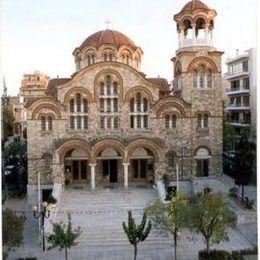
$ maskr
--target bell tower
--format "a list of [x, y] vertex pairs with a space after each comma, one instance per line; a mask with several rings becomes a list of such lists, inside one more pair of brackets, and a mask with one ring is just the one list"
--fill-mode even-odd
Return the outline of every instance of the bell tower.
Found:
[[173, 18], [177, 25], [178, 41], [178, 47], [174, 59], [172, 57], [174, 78], [173, 83], [173, 92], [175, 96], [180, 98], [191, 104], [191, 116], [190, 120], [191, 128], [191, 141], [193, 149], [196, 154], [196, 147], [206, 147], [211, 153], [217, 155], [213, 158], [210, 154], [210, 166], [213, 172], [217, 173], [222, 171], [222, 122], [223, 118], [222, 113], [222, 86], [221, 63], [221, 59], [223, 52], [219, 51], [214, 47], [213, 40], [214, 22], [217, 12], [199, 0], [192, 0], [185, 5], [180, 12], [176, 14]]
[[172, 59], [174, 67], [173, 70], [174, 73], [173, 88], [176, 94], [180, 96], [185, 100], [194, 104], [201, 101], [197, 98], [203, 97], [205, 94], [214, 96], [216, 91], [221, 95], [221, 57], [224, 52], [217, 51], [213, 44], [214, 18], [218, 15], [216, 11], [210, 8], [205, 4], [198, 0], [192, 0], [185, 5], [180, 12], [173, 16], [177, 25], [178, 41], [178, 48], [176, 52], [176, 56]]
[[217, 14], [215, 10], [211, 9], [205, 4], [198, 0], [194, 0], [187, 3], [182, 9], [179, 13], [174, 16], [174, 20], [177, 24], [177, 30], [179, 38], [179, 49], [184, 49], [192, 47], [203, 47], [201, 46], [213, 47], [213, 37], [214, 23], [214, 19]]

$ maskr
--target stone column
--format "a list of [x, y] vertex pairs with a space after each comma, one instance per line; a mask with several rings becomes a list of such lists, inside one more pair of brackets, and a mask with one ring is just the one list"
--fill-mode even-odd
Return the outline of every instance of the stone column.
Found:
[[192, 28], [192, 34], [193, 44], [196, 44], [196, 24], [194, 23], [191, 24]]
[[96, 164], [89, 164], [89, 165], [91, 168], [91, 189], [94, 190], [95, 190], [95, 168]]
[[129, 163], [123, 163], [124, 169], [124, 187], [127, 188], [128, 188], [128, 169]]

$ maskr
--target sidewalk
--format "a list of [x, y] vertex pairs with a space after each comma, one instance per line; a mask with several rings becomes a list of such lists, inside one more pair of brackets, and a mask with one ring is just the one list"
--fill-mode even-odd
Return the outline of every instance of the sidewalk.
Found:
[[[37, 257], [38, 260], [59, 260], [64, 258], [64, 252], [61, 252], [56, 249], [50, 251], [42, 252], [42, 248], [39, 244], [38, 227], [38, 221], [34, 218], [30, 208], [29, 209], [26, 203], [26, 198], [22, 199], [8, 199], [3, 206], [3, 209], [8, 207], [17, 211], [26, 211], [26, 215], [27, 219], [24, 228], [24, 245], [16, 249], [16, 251], [10, 254], [8, 259], [13, 260], [17, 259], [20, 257]], [[128, 260], [132, 259], [133, 248], [128, 244], [116, 245], [88, 245], [81, 242], [78, 246], [69, 250], [69, 258], [76, 260], [80, 260], [84, 259], [91, 260]], [[235, 229], [229, 231], [229, 241], [212, 247], [213, 248], [228, 250], [237, 250], [250, 248], [257, 244], [257, 224], [255, 220], [254, 222], [250, 223], [245, 222], [237, 225]], [[198, 251], [205, 247], [201, 236], [197, 235], [193, 236], [189, 231], [184, 229], [178, 242], [178, 260], [198, 260]], [[174, 251], [173, 246], [169, 245], [149, 244], [141, 243], [138, 250], [139, 259], [146, 260], [172, 260]], [[234, 180], [228, 176], [224, 175], [218, 182], [226, 193], [230, 188], [234, 187]], [[250, 186], [245, 186], [245, 191], [251, 199], [256, 199], [256, 187]], [[236, 205], [233, 209], [238, 213], [246, 211]], [[249, 211], [253, 214], [257, 213], [254, 211]], [[73, 223], [73, 226], [77, 226], [77, 223]], [[255, 258], [247, 258], [251, 260]]]

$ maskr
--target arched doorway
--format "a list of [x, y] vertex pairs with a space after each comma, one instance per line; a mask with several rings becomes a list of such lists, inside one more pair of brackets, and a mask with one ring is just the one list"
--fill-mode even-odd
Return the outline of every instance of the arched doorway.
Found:
[[211, 157], [210, 152], [208, 149], [201, 147], [196, 151], [196, 155], [195, 157], [197, 166], [196, 167], [196, 176], [199, 177], [207, 177], [209, 174], [209, 167], [210, 159]]
[[120, 153], [115, 149], [113, 148], [105, 148], [105, 149], [99, 152], [96, 159], [97, 161], [97, 174], [101, 180], [103, 184], [116, 183], [121, 182], [122, 176], [122, 157]]
[[131, 152], [130, 159], [130, 180], [133, 182], [142, 182], [140, 183], [152, 182], [154, 177], [154, 166], [155, 160], [153, 152], [149, 149], [147, 148], [139, 147], [135, 149]]
[[75, 148], [66, 152], [64, 159], [65, 179], [65, 183], [88, 183], [90, 178], [89, 177], [88, 161], [88, 157], [86, 152], [83, 149], [79, 148]]

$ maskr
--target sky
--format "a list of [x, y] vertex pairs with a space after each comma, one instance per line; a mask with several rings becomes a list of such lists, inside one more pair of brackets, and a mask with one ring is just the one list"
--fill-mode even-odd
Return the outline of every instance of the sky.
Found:
[[[188, 1], [184, 0], [96, 0], [79, 0], [75, 1], [69, 0], [0, 0], [0, 11], [1, 17], [0, 30], [1, 34], [0, 43], [0, 73], [2, 90], [2, 79], [4, 75], [9, 94], [14, 95], [18, 94], [23, 74], [38, 70], [52, 77], [70, 77], [75, 71], [74, 59], [72, 52], [77, 47], [90, 35], [100, 30], [106, 29], [105, 19], [109, 19], [111, 23], [108, 28], [120, 31], [132, 39], [136, 45], [141, 47], [144, 52], [142, 60], [142, 71], [149, 77], [163, 77], [170, 81], [173, 77], [173, 66], [170, 59], [175, 56], [178, 43], [178, 36], [176, 30], [176, 24], [173, 20], [173, 15], [179, 12]], [[218, 15], [215, 19], [214, 42], [217, 49], [225, 52], [223, 59], [223, 72], [227, 71], [224, 60], [235, 55], [238, 48], [242, 54], [242, 51], [256, 46], [256, 0], [204, 0], [203, 2], [217, 11]]]

